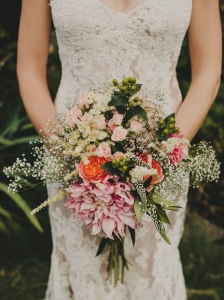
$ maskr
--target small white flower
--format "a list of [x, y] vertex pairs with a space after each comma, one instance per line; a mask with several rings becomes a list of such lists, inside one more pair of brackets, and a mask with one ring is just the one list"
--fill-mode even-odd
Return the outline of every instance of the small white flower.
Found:
[[131, 175], [131, 181], [134, 183], [138, 181], [138, 180], [142, 180], [144, 176], [149, 175], [149, 176], [153, 175], [157, 175], [157, 170], [155, 169], [149, 169], [145, 167], [141, 166], [136, 166], [135, 168], [131, 170], [129, 174]]
[[74, 137], [70, 137], [72, 138], [69, 138], [69, 144], [73, 146], [77, 144], [77, 139], [74, 138]]
[[80, 153], [82, 151], [83, 147], [81, 146], [77, 146], [74, 151], [76, 152], [74, 153]]
[[93, 98], [95, 94], [92, 92], [90, 92], [88, 96], [88, 98]]
[[89, 104], [90, 104], [94, 103], [94, 99], [93, 98], [89, 98], [87, 102]]

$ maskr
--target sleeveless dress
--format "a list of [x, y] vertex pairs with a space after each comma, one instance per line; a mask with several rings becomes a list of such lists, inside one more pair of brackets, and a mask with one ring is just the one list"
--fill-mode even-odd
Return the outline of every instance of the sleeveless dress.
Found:
[[[143, 84], [141, 92], [143, 96], [153, 101], [158, 101], [158, 94], [162, 95], [163, 101], [162, 108], [165, 114], [169, 114], [177, 110], [182, 99], [177, 80], [175, 71], [183, 39], [188, 27], [191, 15], [192, 0], [133, 0], [133, 4], [123, 12], [116, 11], [113, 7], [113, 0], [51, 0], [50, 4], [57, 37], [62, 68], [62, 78], [55, 102], [57, 112], [64, 112], [66, 108], [66, 102], [79, 99], [82, 93], [97, 85], [115, 78], [119, 80], [127, 76], [135, 76], [139, 82]], [[49, 207], [53, 241], [53, 249], [50, 276], [45, 300], [115, 300], [186, 300], [186, 292], [178, 248], [179, 241], [182, 235], [185, 216], [185, 209], [177, 212], [170, 212], [169, 216], [172, 225], [166, 226], [166, 232], [172, 243], [170, 247], [156, 231], [150, 217], [146, 215], [143, 221], [144, 226], [136, 232], [136, 242], [134, 248], [127, 234], [125, 247], [127, 259], [131, 262], [130, 271], [125, 271], [125, 282], [114, 287], [107, 279], [106, 265], [108, 253], [95, 257], [100, 240], [98, 236], [92, 236], [87, 228], [75, 218], [71, 214], [64, 206], [64, 201], [59, 201]], [[175, 200], [177, 204], [185, 208], [187, 200], [187, 191]], [[49, 195], [57, 194], [58, 184], [48, 184], [48, 191]]]

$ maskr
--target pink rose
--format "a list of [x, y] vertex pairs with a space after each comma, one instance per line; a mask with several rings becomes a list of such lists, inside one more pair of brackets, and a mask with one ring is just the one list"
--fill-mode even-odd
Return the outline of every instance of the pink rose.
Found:
[[118, 162], [120, 159], [120, 157], [124, 157], [125, 159], [125, 154], [124, 153], [117, 151], [119, 152], [115, 152], [113, 156], [114, 156], [114, 157]]
[[[187, 157], [188, 153], [188, 145], [187, 145], [184, 143], [180, 143], [180, 145], [175, 147], [174, 148], [172, 152], [172, 153], [169, 154], [169, 156], [171, 164], [177, 164], [181, 161]], [[174, 134], [170, 134], [170, 138], [176, 138], [183, 139], [184, 137], [182, 133], [180, 131], [178, 134], [172, 133]]]
[[111, 155], [111, 150], [109, 146], [106, 142], [101, 142], [96, 151], [96, 154], [99, 156], [107, 157]]
[[82, 116], [82, 112], [78, 107], [76, 104], [70, 111], [70, 115], [72, 115], [77, 118], [81, 118]]
[[82, 112], [78, 107], [76, 104], [70, 111], [65, 113], [65, 121], [69, 126], [73, 126], [75, 123], [77, 119], [82, 117]]
[[73, 126], [74, 125], [76, 120], [78, 119], [76, 118], [75, 118], [71, 115], [68, 113], [66, 113], [65, 115], [66, 119], [65, 117], [65, 123], [70, 126]]
[[130, 131], [135, 132], [140, 132], [142, 129], [142, 124], [140, 122], [136, 121], [131, 121], [130, 124]]
[[82, 98], [78, 100], [77, 103], [78, 107], [82, 110], [86, 109], [84, 108], [89, 108], [89, 105], [87, 101], [88, 101], [88, 97], [86, 100], [86, 98]]
[[117, 127], [113, 120], [114, 119], [110, 119], [108, 123], [108, 126], [111, 131], [112, 133], [116, 127]]
[[112, 140], [116, 142], [123, 141], [127, 135], [128, 133], [128, 131], [124, 128], [121, 126], [119, 126], [115, 128], [111, 137]]
[[170, 162], [170, 163], [176, 165], [174, 164], [178, 164], [181, 161], [187, 157], [188, 153], [188, 146], [186, 144], [182, 143], [179, 146], [174, 148], [172, 152], [172, 153], [169, 154]]
[[119, 125], [121, 125], [123, 119], [123, 115], [117, 113], [115, 114], [114, 114], [112, 119], [114, 123], [114, 124]]

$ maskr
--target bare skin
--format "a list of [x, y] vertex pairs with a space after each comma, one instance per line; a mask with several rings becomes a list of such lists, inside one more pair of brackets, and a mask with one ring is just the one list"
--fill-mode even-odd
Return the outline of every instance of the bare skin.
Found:
[[[204, 120], [217, 94], [220, 82], [221, 68], [221, 58], [222, 54], [221, 45], [221, 25], [218, 0], [193, 0], [193, 7], [192, 16], [189, 29], [189, 39], [192, 73], [192, 79], [189, 91], [183, 103], [180, 107], [176, 115], [177, 124], [186, 138], [191, 140], [197, 132]], [[38, 132], [45, 127], [48, 120], [57, 114], [49, 92], [46, 77], [46, 71], [51, 25], [51, 14], [49, 4], [49, 0], [22, 0], [22, 11], [19, 32], [17, 73], [19, 82], [20, 92], [28, 115], [31, 121]], [[123, 11], [133, 2], [128, 0], [114, 0], [113, 5], [115, 10]], [[43, 131], [40, 135], [47, 134]]]

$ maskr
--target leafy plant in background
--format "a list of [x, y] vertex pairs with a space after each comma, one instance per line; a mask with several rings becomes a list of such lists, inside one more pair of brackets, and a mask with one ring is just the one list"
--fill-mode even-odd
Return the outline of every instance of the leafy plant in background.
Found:
[[[3, 167], [14, 161], [16, 156], [26, 152], [30, 141], [37, 139], [38, 137], [24, 110], [19, 94], [18, 85], [16, 75], [16, 43], [12, 42], [10, 37], [1, 26], [0, 28], [0, 42], [2, 46], [0, 49], [0, 65], [1, 69], [0, 76], [0, 96], [0, 117], [1, 121], [0, 136], [0, 164], [1, 168], [0, 177], [0, 230], [7, 232], [17, 229], [25, 215], [32, 224], [41, 232], [42, 228], [36, 216], [31, 216], [30, 213], [31, 207], [22, 195], [14, 193], [8, 193], [7, 188], [7, 181], [2, 172]], [[50, 61], [50, 65], [49, 67], [52, 80], [55, 80], [55, 69], [54, 62], [55, 58], [53, 57]], [[52, 44], [50, 49], [52, 54], [54, 52], [54, 45]], [[50, 87], [55, 86], [52, 83]], [[24, 213], [21, 215], [20, 210]]]
[[[0, 111], [0, 118], [2, 123], [0, 135], [0, 153], [1, 161], [0, 159], [1, 166], [6, 165], [9, 160], [13, 158], [14, 154], [20, 152], [23, 148], [22, 146], [27, 144], [29, 141], [37, 138], [37, 136], [33, 130], [29, 121], [22, 108], [21, 103], [18, 98], [15, 74], [15, 68], [14, 64], [15, 50], [16, 48], [14, 44], [7, 45], [7, 47], [2, 47], [0, 54], [1, 61], [0, 64], [2, 68], [1, 76], [4, 68], [8, 76], [4, 76], [1, 80], [2, 84], [0, 87], [0, 92], [2, 96], [0, 103], [1, 110]], [[23, 212], [34, 226], [41, 232], [42, 228], [37, 219], [29, 215], [30, 207], [20, 194], [7, 193], [7, 185], [1, 173], [0, 182], [1, 202], [0, 205], [0, 229], [8, 233], [9, 228], [17, 228], [18, 224], [16, 220], [18, 217], [11, 206], [6, 203], [11, 199]], [[7, 40], [8, 36], [1, 27], [1, 34], [0, 36], [2, 40]], [[7, 201], [2, 202], [6, 197]]]

